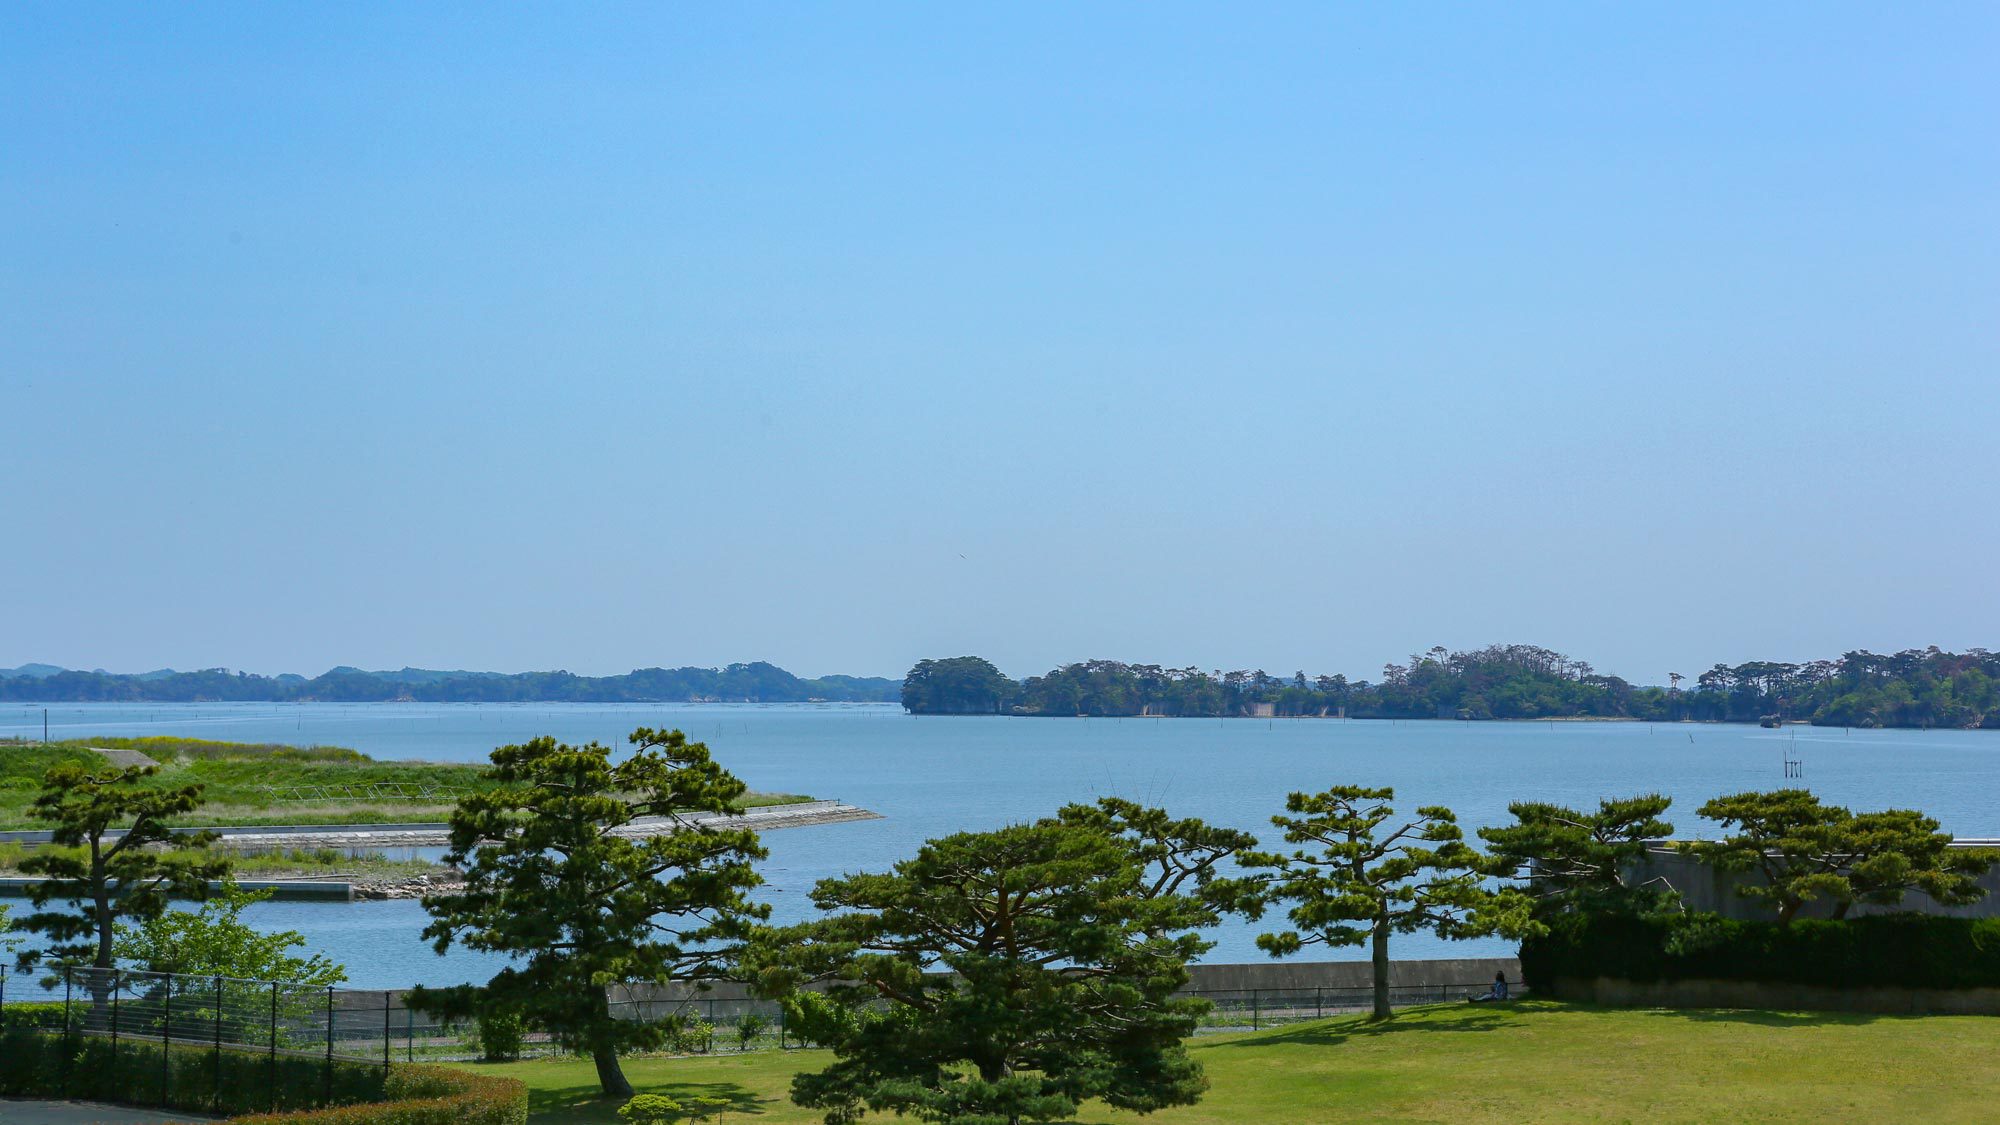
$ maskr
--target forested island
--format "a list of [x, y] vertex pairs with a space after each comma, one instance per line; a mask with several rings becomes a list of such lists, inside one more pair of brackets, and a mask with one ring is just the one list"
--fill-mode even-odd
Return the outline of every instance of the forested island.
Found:
[[2000, 655], [1981, 648], [1951, 654], [1934, 647], [1885, 655], [1862, 651], [1810, 663], [1752, 662], [1733, 666], [1718, 664], [1692, 678], [1673, 673], [1667, 686], [1638, 686], [1549, 649], [1528, 645], [1498, 645], [1461, 653], [1438, 647], [1385, 667], [1379, 683], [1334, 676], [1272, 676], [1262, 670], [1225, 672], [1094, 660], [1064, 666], [1022, 681], [1012, 680], [982, 657], [921, 660], [907, 675], [900, 694], [904, 707], [915, 714], [1002, 714], [1056, 716], [1327, 717], [1464, 720], [1586, 718], [1658, 721], [1792, 722], [1859, 727], [2000, 728]]
[[566, 671], [507, 673], [427, 670], [369, 671], [341, 666], [311, 679], [297, 675], [266, 676], [222, 669], [182, 672], [167, 670], [134, 675], [68, 670], [42, 664], [0, 670], [0, 700], [34, 702], [491, 702], [895, 702], [899, 685], [886, 677], [829, 676], [805, 680], [766, 662], [753, 662], [717, 668], [648, 668], [613, 677], [578, 676]]

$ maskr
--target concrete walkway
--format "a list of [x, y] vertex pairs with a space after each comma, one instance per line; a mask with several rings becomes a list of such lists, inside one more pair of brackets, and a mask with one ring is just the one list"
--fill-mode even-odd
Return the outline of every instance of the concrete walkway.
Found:
[[9, 1125], [162, 1125], [208, 1121], [215, 1119], [182, 1115], [159, 1110], [137, 1108], [98, 1103], [68, 1101], [60, 1102], [28, 1100], [0, 1099], [0, 1120]]

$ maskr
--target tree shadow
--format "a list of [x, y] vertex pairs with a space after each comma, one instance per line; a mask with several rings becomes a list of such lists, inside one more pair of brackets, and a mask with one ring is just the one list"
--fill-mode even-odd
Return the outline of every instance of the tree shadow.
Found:
[[[555, 1121], [616, 1120], [615, 1113], [625, 1099], [603, 1095], [596, 1081], [592, 1080], [571, 1086], [555, 1087], [531, 1087], [529, 1094], [529, 1115], [531, 1120], [549, 1119]], [[662, 1095], [683, 1102], [704, 1098], [719, 1102], [718, 1111], [727, 1114], [761, 1114], [765, 1102], [746, 1087], [734, 1082], [712, 1081], [650, 1081], [634, 1080], [637, 1093]]]
[[1920, 1015], [1904, 1013], [1882, 1013], [1851, 1011], [1824, 1011], [1706, 1008], [1647, 1008], [1620, 1010], [1657, 1018], [1700, 1023], [1723, 1023], [1781, 1028], [1827, 1026], [1860, 1026], [1887, 1020], [1915, 1020], [1925, 1018]]
[[1510, 1024], [1509, 1013], [1519, 1011], [1521, 1006], [1501, 1002], [1476, 1009], [1431, 1007], [1405, 1010], [1387, 1021], [1374, 1022], [1361, 1017], [1347, 1016], [1286, 1027], [1202, 1045], [1215, 1048], [1264, 1047], [1281, 1044], [1330, 1046], [1391, 1036], [1495, 1031]]

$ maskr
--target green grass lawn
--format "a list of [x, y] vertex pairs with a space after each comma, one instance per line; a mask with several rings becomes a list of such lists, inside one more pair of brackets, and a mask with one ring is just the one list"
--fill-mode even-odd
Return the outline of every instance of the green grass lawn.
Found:
[[[1304, 1125], [1367, 1122], [1512, 1123], [1524, 1122], [1827, 1122], [1836, 1121], [1989, 1122], [2000, 1116], [2000, 1017], [1895, 1017], [1842, 1014], [1590, 1009], [1547, 1002], [1525, 1002], [1507, 1007], [1441, 1006], [1408, 1010], [1383, 1027], [1352, 1016], [1243, 1035], [1203, 1037], [1191, 1046], [1212, 1084], [1201, 1105], [1142, 1117], [1086, 1105], [1078, 1124], [1154, 1122], [1160, 1125]], [[641, 1091], [726, 1098], [735, 1106], [723, 1120], [761, 1125], [804, 1125], [820, 1117], [791, 1105], [785, 1095], [791, 1073], [824, 1064], [825, 1053], [765, 1051], [708, 1058], [628, 1060], [625, 1071]], [[615, 1104], [596, 1100], [594, 1070], [588, 1061], [561, 1058], [478, 1068], [527, 1080], [532, 1090], [532, 1124], [616, 1122]]]

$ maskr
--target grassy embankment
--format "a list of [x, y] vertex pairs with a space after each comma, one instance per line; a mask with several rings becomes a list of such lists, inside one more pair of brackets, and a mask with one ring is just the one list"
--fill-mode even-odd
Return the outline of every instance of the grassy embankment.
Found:
[[[1076, 1119], [1079, 1125], [1349, 1125], [1354, 1122], [1448, 1122], [1452, 1125], [1608, 1122], [1693, 1123], [1865, 1121], [1986, 1122], [2000, 1102], [2000, 1069], [1985, 1062], [2000, 1048], [2000, 1018], [1721, 1011], [1601, 1010], [1540, 1001], [1500, 1007], [1444, 1006], [1408, 1010], [1384, 1026], [1350, 1016], [1243, 1035], [1204, 1037], [1190, 1045], [1212, 1083], [1201, 1105], [1141, 1116], [1090, 1105]], [[701, 1058], [629, 1060], [625, 1071], [641, 1091], [728, 1099], [725, 1121], [764, 1125], [807, 1125], [821, 1118], [788, 1102], [790, 1075], [826, 1064], [826, 1052], [762, 1052]], [[596, 1100], [594, 1070], [587, 1059], [550, 1059], [476, 1068], [525, 1080], [531, 1087], [531, 1125], [615, 1122], [616, 1103]]]
[[[349, 748], [299, 747], [152, 737], [95, 739], [88, 742], [0, 744], [0, 830], [46, 828], [26, 815], [45, 770], [56, 764], [102, 765], [105, 760], [88, 746], [137, 750], [162, 765], [156, 780], [161, 785], [203, 784], [205, 805], [175, 823], [189, 825], [254, 825], [436, 822], [446, 820], [458, 794], [483, 788], [482, 764], [378, 761]], [[742, 802], [745, 807], [798, 802], [809, 798], [778, 794], [752, 794]]]

